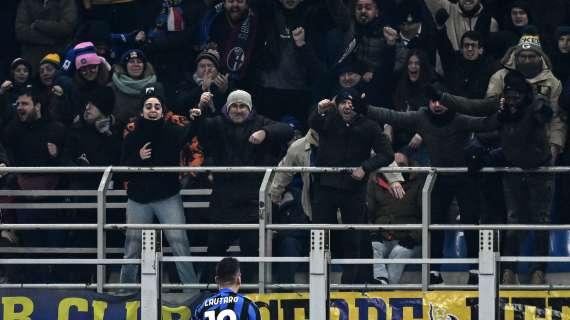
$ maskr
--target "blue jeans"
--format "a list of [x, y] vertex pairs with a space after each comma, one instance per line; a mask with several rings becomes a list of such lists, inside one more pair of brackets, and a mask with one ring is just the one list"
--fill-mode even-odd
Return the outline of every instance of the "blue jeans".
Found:
[[[400, 259], [418, 257], [420, 252], [421, 246], [415, 246], [412, 250], [399, 245], [398, 240], [387, 241], [386, 239], [384, 242], [376, 241], [372, 241], [373, 255], [375, 259], [385, 258], [388, 259]], [[375, 279], [378, 279], [382, 277], [388, 279], [390, 284], [398, 284], [405, 268], [405, 264], [388, 264], [378, 263], [373, 265], [373, 274]]]
[[[130, 199], [128, 200], [126, 213], [127, 217], [127, 224], [151, 224], [155, 215], [158, 219], [159, 223], [166, 224], [185, 224], [185, 219], [181, 196], [177, 194], [172, 197], [157, 201], [143, 204], [134, 201]], [[186, 230], [179, 230], [167, 229], [164, 232], [172, 250], [175, 256], [190, 256], [191, 252], [187, 235]], [[141, 255], [142, 230], [128, 229], [126, 233], [124, 259], [138, 259]], [[197, 278], [192, 263], [188, 262], [175, 262], [176, 266], [181, 282], [186, 284], [197, 283]], [[120, 277], [120, 283], [136, 283], [139, 266], [131, 264], [122, 266]]]

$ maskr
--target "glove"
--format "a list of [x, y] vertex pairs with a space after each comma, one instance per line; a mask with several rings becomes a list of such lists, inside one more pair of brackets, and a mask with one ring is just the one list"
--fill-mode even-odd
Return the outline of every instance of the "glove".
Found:
[[438, 101], [442, 99], [443, 93], [442, 91], [434, 86], [435, 85], [431, 83], [425, 86], [425, 91], [429, 99], [433, 101]]
[[449, 14], [446, 9], [442, 8], [438, 10], [435, 15], [435, 21], [437, 25], [441, 27], [444, 26], [449, 17]]

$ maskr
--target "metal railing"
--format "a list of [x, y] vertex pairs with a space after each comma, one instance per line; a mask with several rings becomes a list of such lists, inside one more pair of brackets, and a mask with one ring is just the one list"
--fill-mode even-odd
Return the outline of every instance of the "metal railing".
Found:
[[[309, 257], [272, 257], [272, 231], [287, 230], [422, 230], [422, 257], [415, 259], [331, 259], [331, 264], [358, 264], [391, 263], [421, 264], [421, 284], [405, 284], [384, 286], [367, 284], [353, 284], [331, 285], [332, 289], [375, 289], [379, 288], [400, 289], [472, 289], [478, 287], [466, 285], [429, 285], [430, 264], [469, 264], [478, 263], [479, 259], [430, 259], [430, 231], [455, 230], [570, 230], [570, 225], [465, 225], [461, 224], [445, 225], [432, 225], [430, 220], [431, 214], [431, 193], [438, 174], [467, 173], [467, 168], [400, 167], [394, 168], [381, 168], [381, 172], [425, 172], [427, 176], [422, 192], [422, 223], [391, 225], [367, 224], [356, 225], [342, 224], [334, 225], [312, 224], [273, 224], [269, 191], [273, 177], [276, 172], [348, 173], [354, 168], [275, 167], [80, 167], [0, 167], [0, 174], [13, 173], [102, 173], [101, 179], [97, 190], [0, 190], [0, 196], [96, 196], [96, 203], [0, 203], [0, 209], [50, 209], [54, 208], [77, 209], [97, 209], [97, 224], [0, 224], [0, 230], [66, 229], [71, 230], [97, 230], [97, 259], [0, 259], [0, 264], [97, 264], [97, 285], [81, 284], [2, 284], [0, 287], [96, 288], [99, 293], [107, 289], [140, 287], [136, 284], [126, 284], [106, 283], [106, 264], [141, 264], [141, 259], [107, 259], [106, 232], [110, 230], [141, 229], [157, 230], [170, 229], [203, 230], [259, 230], [259, 257], [241, 257], [241, 262], [259, 262], [259, 280], [257, 284], [249, 284], [245, 287], [258, 288], [260, 294], [271, 288], [308, 288], [308, 284], [274, 284], [271, 278], [271, 262], [309, 262]], [[106, 221], [106, 209], [127, 207], [125, 203], [108, 202], [108, 196], [125, 196], [125, 190], [109, 190], [109, 184], [114, 173], [140, 173], [151, 172], [157, 173], [174, 172], [265, 173], [259, 191], [259, 223], [249, 224], [175, 224], [111, 224]], [[548, 167], [531, 170], [524, 170], [517, 168], [483, 168], [481, 173], [561, 173], [566, 174], [570, 172], [570, 167]], [[499, 257], [500, 262], [570, 262], [570, 257]], [[191, 256], [193, 257], [161, 257], [162, 262], [186, 261], [191, 262], [217, 262], [221, 257]], [[554, 285], [542, 286], [503, 286], [501, 288], [568, 289], [570, 286]], [[209, 284], [165, 284], [163, 288], [206, 288]], [[183, 190], [181, 195], [208, 195], [209, 191], [199, 190]], [[207, 202], [192, 203], [184, 202], [185, 207], [207, 207]]]

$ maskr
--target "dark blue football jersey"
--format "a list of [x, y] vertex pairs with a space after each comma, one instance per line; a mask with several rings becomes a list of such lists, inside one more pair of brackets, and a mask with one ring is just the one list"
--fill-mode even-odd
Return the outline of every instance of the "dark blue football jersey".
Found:
[[224, 288], [217, 293], [205, 299], [195, 310], [193, 314], [192, 320], [262, 320], [260, 313], [254, 302], [228, 288]]

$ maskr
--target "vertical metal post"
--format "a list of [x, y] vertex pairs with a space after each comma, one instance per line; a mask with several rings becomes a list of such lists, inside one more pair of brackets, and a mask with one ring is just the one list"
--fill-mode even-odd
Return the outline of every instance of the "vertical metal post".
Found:
[[[265, 173], [259, 192], [259, 257], [266, 257], [267, 253], [266, 232], [267, 218], [270, 217], [271, 209], [271, 202], [268, 195], [271, 182], [273, 175], [273, 169], [267, 169]], [[263, 262], [259, 262], [259, 269], [258, 273], [259, 283], [259, 294], [265, 293], [266, 289], [266, 285], [268, 277], [267, 272], [266, 264]]]
[[309, 290], [310, 300], [309, 312], [310, 314], [309, 319], [316, 319], [329, 320], [329, 283], [328, 278], [330, 262], [329, 237], [330, 230], [311, 230], [310, 272], [310, 286]]
[[141, 320], [154, 320], [159, 319], [160, 311], [160, 265], [161, 251], [160, 231], [154, 230], [142, 230], [141, 274]]
[[[431, 244], [431, 238], [429, 228], [430, 223], [431, 225], [431, 194], [437, 177], [437, 173], [433, 171], [430, 171], [426, 179], [422, 192], [422, 259], [429, 259], [431, 256], [431, 252], [430, 248]], [[430, 276], [430, 265], [425, 262], [422, 266], [422, 291], [426, 292], [429, 288]]]
[[[112, 167], [107, 167], [104, 172], [97, 190], [97, 259], [106, 259], [106, 235], [104, 227], [106, 223], [106, 194], [112, 175]], [[103, 293], [104, 288], [104, 284], [106, 280], [106, 265], [97, 265], [97, 293]]]
[[492, 320], [498, 320], [499, 302], [498, 268], [499, 246], [498, 232], [491, 230], [479, 230], [479, 285], [479, 319]]

